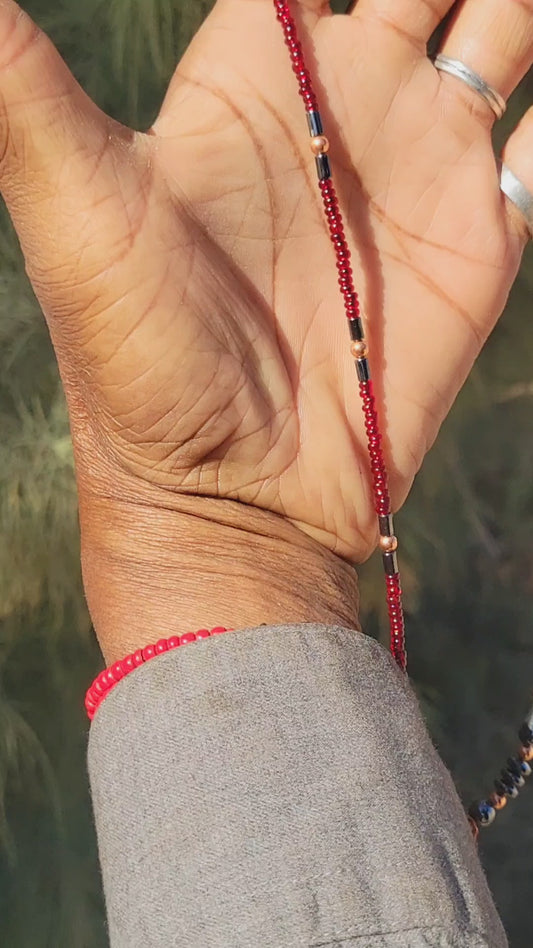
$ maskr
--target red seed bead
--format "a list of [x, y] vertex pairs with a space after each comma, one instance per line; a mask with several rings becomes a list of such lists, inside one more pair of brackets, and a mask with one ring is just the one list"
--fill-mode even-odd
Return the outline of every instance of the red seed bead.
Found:
[[171, 636], [168, 640], [168, 649], [171, 650], [176, 648], [180, 646], [180, 641], [179, 636]]
[[135, 667], [140, 667], [144, 662], [143, 651], [144, 650], [140, 649], [135, 652], [132, 656], [133, 663]]
[[142, 650], [142, 653], [144, 661], [148, 661], [153, 658], [156, 654], [155, 645], [149, 645]]
[[122, 663], [125, 675], [129, 674], [130, 672], [134, 670], [136, 666], [134, 662], [133, 655], [131, 654], [124, 659]]
[[125, 673], [122, 661], [117, 661], [112, 667], [113, 676], [116, 682], [120, 681], [124, 677]]
[[208, 629], [201, 629], [196, 632], [196, 639], [204, 639], [210, 637], [211, 633]]
[[211, 635], [214, 635], [223, 633], [231, 630], [227, 630], [225, 627], [214, 627], [211, 631]]
[[156, 654], [162, 654], [168, 650], [168, 641], [165, 639], [161, 639], [156, 643], [155, 650]]
[[180, 645], [184, 645], [196, 641], [196, 637], [195, 633], [187, 633], [181, 636], [180, 637]]

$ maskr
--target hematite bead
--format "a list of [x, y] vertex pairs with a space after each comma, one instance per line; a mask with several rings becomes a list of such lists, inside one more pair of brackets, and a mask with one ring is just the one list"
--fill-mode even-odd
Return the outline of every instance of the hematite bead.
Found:
[[472, 804], [469, 809], [468, 813], [479, 826], [488, 826], [494, 821], [496, 814], [496, 810], [486, 801], [481, 801]]
[[355, 363], [356, 367], [357, 375], [359, 382], [368, 382], [370, 379], [370, 370], [367, 358], [362, 359], [358, 359]]
[[311, 137], [319, 136], [323, 134], [323, 127], [321, 117], [319, 111], [309, 111], [307, 113], [306, 112], [309, 130]]
[[355, 342], [363, 340], [363, 332], [361, 319], [357, 316], [356, 318], [348, 320], [349, 324], [349, 328], [351, 340]]
[[387, 514], [389, 515], [379, 517], [379, 530], [381, 536], [390, 536], [394, 535], [394, 531], [393, 518], [392, 514]]
[[327, 155], [323, 154], [315, 158], [317, 170], [318, 177], [320, 181], [322, 181], [331, 178], [331, 170], [329, 160]]
[[395, 551], [391, 552], [382, 554], [384, 568], [386, 575], [391, 576], [395, 575], [398, 571], [398, 562], [397, 555]]

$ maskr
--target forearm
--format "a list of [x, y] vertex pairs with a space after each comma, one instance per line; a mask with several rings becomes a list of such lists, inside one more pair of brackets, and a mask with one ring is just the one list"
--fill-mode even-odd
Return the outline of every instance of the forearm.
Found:
[[168, 505], [146, 505], [92, 495], [81, 502], [83, 569], [88, 602], [98, 638], [108, 664], [159, 638], [219, 624], [234, 629], [310, 621], [359, 629], [357, 580], [354, 568], [277, 515], [228, 500], [184, 496], [168, 498]]

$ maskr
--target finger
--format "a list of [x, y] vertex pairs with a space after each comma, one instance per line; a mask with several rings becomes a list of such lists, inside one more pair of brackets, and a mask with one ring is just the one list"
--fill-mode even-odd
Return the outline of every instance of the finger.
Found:
[[[239, 100], [247, 92], [242, 80], [243, 71], [266, 90], [272, 85], [273, 77], [286, 76], [290, 61], [283, 43], [280, 25], [276, 17], [276, 8], [271, 0], [217, 0], [211, 12], [187, 49], [170, 83], [158, 117], [152, 128], [159, 134], [165, 135], [174, 121], [177, 112], [188, 113], [195, 127], [202, 118], [205, 127], [220, 123], [221, 99], [206, 101], [205, 90], [216, 89], [220, 83], [227, 87], [235, 85]], [[288, 0], [288, 10], [296, 21], [300, 41], [310, 35], [320, 19], [333, 16], [329, 0]], [[203, 105], [199, 108], [195, 100], [196, 93], [202, 98]]]
[[387, 25], [401, 36], [417, 45], [426, 45], [434, 31], [453, 5], [454, 0], [359, 0], [350, 10], [351, 15], [358, 17], [368, 17]]
[[8, 205], [23, 244], [30, 234], [36, 214], [42, 214], [47, 201], [57, 194], [60, 177], [63, 194], [80, 185], [88, 186], [88, 157], [101, 153], [109, 134], [109, 121], [84, 93], [49, 40], [13, 0], [0, 0], [0, 189]]
[[[442, 54], [461, 61], [478, 74], [506, 100], [533, 63], [533, 0], [520, 0], [514, 3], [507, 0], [462, 0], [450, 24], [440, 50]], [[441, 73], [443, 81], [447, 82], [470, 101], [479, 100], [479, 96], [461, 80]]]
[[[533, 196], [533, 108], [529, 108], [505, 146], [502, 156], [504, 162], [529, 192]], [[514, 203], [502, 194], [502, 199], [505, 203], [511, 229], [524, 241], [531, 239], [532, 235], [523, 214]]]

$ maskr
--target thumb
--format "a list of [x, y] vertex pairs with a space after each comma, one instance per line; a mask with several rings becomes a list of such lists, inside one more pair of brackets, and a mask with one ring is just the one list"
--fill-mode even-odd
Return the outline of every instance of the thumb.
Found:
[[31, 243], [37, 214], [41, 224], [50, 222], [48, 214], [52, 209], [48, 204], [57, 193], [60, 182], [62, 194], [79, 185], [86, 187], [90, 177], [87, 171], [88, 159], [102, 154], [108, 139], [111, 122], [81, 89], [51, 42], [13, 0], [0, 0], [0, 190], [7, 204], [24, 249]]

